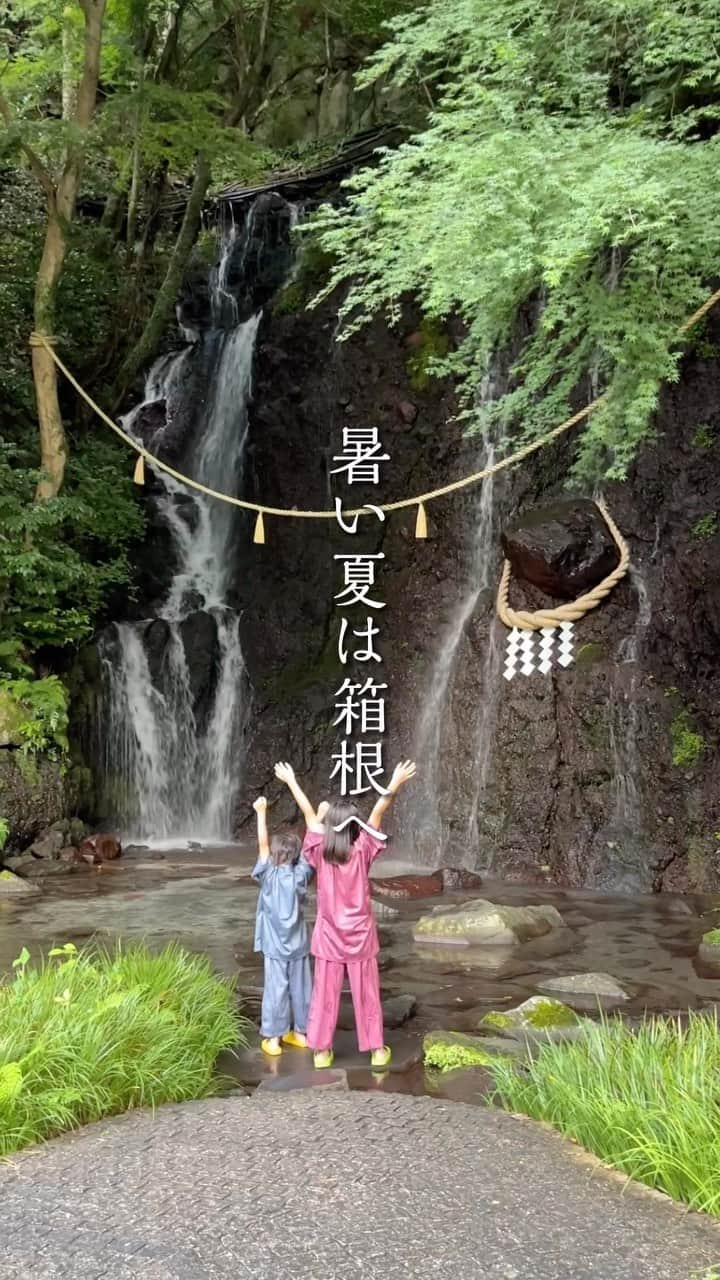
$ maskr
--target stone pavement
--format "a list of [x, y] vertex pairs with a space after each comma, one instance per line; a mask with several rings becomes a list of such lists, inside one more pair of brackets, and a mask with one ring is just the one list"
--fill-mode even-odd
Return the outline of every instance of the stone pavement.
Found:
[[544, 1128], [506, 1114], [418, 1097], [307, 1090], [279, 1096], [234, 1097], [129, 1114], [23, 1154], [0, 1168], [0, 1273], [4, 1280], [242, 1280], [394, 1280], [407, 1277], [471, 1280], [686, 1280], [720, 1260], [720, 1228], [654, 1194], [629, 1186]]

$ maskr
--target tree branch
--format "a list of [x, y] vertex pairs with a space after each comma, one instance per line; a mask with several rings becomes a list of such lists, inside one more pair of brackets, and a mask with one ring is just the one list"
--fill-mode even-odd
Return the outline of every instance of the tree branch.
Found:
[[[56, 192], [55, 184], [49, 170], [35, 150], [27, 143], [20, 139], [18, 144], [28, 160], [31, 171], [43, 189], [49, 201], [54, 201]], [[15, 122], [10, 105], [4, 95], [0, 92], [0, 113], [7, 127], [11, 128]]]
[[209, 32], [191, 49], [183, 60], [181, 65], [183, 69], [190, 65], [206, 45], [212, 41], [212, 39], [226, 31], [232, 19], [227, 17], [220, 25]]

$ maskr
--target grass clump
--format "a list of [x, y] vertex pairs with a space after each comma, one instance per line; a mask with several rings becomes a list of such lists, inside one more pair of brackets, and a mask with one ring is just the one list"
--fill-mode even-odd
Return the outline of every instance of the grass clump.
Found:
[[47, 962], [33, 969], [26, 949], [14, 963], [15, 977], [0, 986], [0, 1157], [62, 1132], [135, 1107], [197, 1099], [211, 1094], [216, 1088], [215, 1063], [219, 1052], [244, 1042], [245, 1022], [237, 1015], [232, 984], [214, 975], [208, 958], [192, 955], [174, 943], [154, 955], [144, 945], [120, 946], [111, 955], [91, 946], [78, 952], [72, 943], [50, 951]]
[[578, 1043], [543, 1046], [521, 1073], [498, 1059], [490, 1063], [497, 1091], [496, 1097], [506, 1109], [546, 1121], [628, 1175], [695, 1208], [720, 1217], [720, 1129], [717, 1122], [717, 1102], [720, 1079], [720, 1030], [716, 1018], [690, 1014], [687, 1026], [671, 1020], [649, 1019], [633, 1034], [617, 1019], [588, 1026], [586, 1035]]
[[705, 944], [711, 946], [720, 947], [720, 928], [716, 928], [703, 934], [702, 941]]

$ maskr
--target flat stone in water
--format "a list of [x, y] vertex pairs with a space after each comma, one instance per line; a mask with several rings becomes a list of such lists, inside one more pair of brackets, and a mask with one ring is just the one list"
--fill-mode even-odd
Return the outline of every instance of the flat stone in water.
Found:
[[332, 1068], [319, 1070], [311, 1069], [298, 1071], [288, 1075], [268, 1076], [263, 1078], [258, 1086], [257, 1093], [286, 1093], [292, 1091], [313, 1088], [338, 1091], [348, 1091], [349, 1087], [346, 1070]]
[[629, 1000], [629, 995], [611, 975], [604, 973], [585, 973], [545, 979], [539, 984], [541, 990], [562, 995], [568, 998], [574, 995], [600, 997], [603, 1001], [618, 1002]]

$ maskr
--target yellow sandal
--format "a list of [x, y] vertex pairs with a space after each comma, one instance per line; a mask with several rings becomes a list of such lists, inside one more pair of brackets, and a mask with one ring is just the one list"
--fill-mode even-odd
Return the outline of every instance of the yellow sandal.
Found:
[[261, 1041], [261, 1048], [263, 1052], [269, 1056], [274, 1057], [280, 1056], [282, 1052], [281, 1044], [272, 1042], [274, 1038], [267, 1038], [262, 1040]]
[[282, 1037], [282, 1043], [291, 1047], [303, 1049], [307, 1048], [307, 1042], [305, 1034], [292, 1030]]

